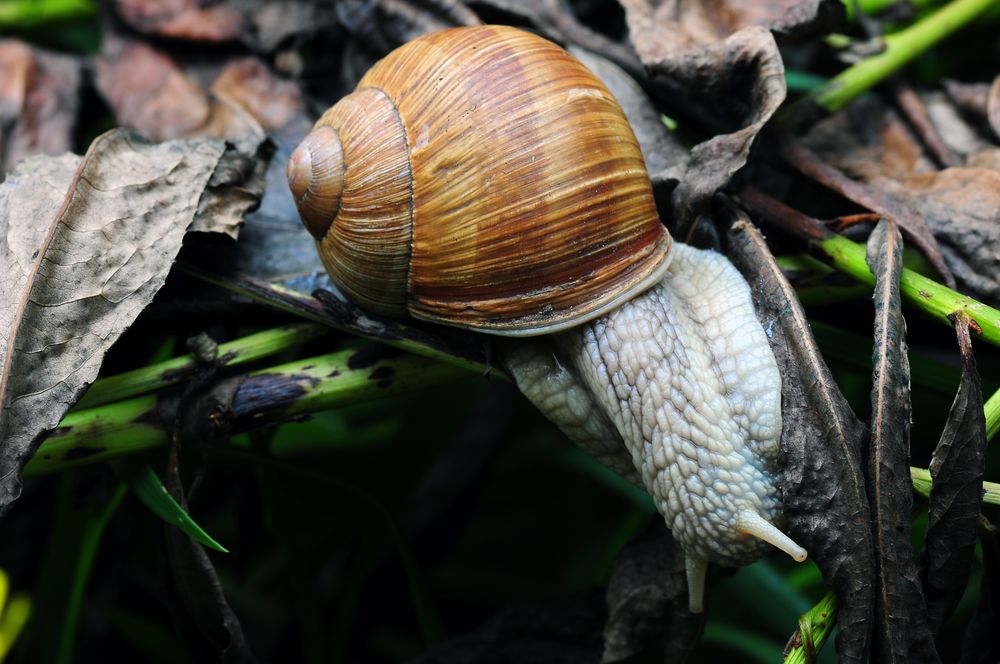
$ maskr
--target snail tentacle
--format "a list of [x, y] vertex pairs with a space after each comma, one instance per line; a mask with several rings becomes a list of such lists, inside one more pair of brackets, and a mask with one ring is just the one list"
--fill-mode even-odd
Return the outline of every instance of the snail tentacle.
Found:
[[751, 509], [746, 508], [737, 515], [737, 523], [736, 527], [739, 532], [756, 537], [768, 543], [785, 552], [797, 562], [803, 562], [807, 557], [806, 550], [768, 521]]

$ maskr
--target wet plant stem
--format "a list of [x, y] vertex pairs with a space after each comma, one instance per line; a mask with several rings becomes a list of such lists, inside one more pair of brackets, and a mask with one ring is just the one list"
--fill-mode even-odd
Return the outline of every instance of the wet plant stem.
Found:
[[836, 598], [833, 593], [827, 593], [820, 601], [799, 618], [799, 630], [791, 638], [786, 648], [784, 664], [803, 664], [816, 661], [816, 656], [832, 632], [836, 622], [836, 611], [837, 605]]
[[[995, 346], [1000, 347], [1000, 311], [974, 300], [912, 270], [903, 268], [900, 279], [900, 290], [904, 299], [948, 326], [953, 326], [950, 318], [954, 313], [963, 312], [971, 318], [973, 335]], [[816, 246], [831, 259], [833, 266], [845, 273], [870, 286], [874, 287], [874, 278], [865, 260], [866, 247], [841, 236], [832, 236], [815, 242]]]
[[955, 0], [949, 4], [900, 31], [885, 37], [885, 50], [878, 54], [860, 61], [815, 90], [805, 98], [830, 112], [835, 112], [894, 73], [933, 46], [970, 22], [995, 4], [996, 0]]
[[[468, 371], [448, 364], [410, 355], [372, 357], [369, 349], [336, 352], [253, 372], [246, 376], [233, 396], [228, 413], [219, 418], [231, 423], [233, 432], [244, 431], [320, 411], [368, 401], [385, 396], [421, 390], [471, 375]], [[155, 393], [69, 413], [41, 446], [25, 468], [25, 477], [47, 474], [76, 466], [144, 451], [168, 444], [175, 417], [176, 402]]]
[[[194, 355], [188, 354], [159, 363], [95, 381], [81, 400], [75, 407], [74, 412], [148, 393], [190, 379], [199, 367]], [[218, 360], [226, 366], [237, 366], [275, 355], [321, 337], [328, 333], [324, 327], [316, 324], [293, 324], [259, 332], [218, 346]]]

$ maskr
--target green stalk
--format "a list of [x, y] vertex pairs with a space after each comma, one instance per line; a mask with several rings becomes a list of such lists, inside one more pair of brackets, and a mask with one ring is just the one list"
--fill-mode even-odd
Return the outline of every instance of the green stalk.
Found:
[[[148, 393], [189, 379], [200, 366], [192, 354], [188, 354], [156, 364], [95, 381], [81, 400], [74, 406], [74, 412]], [[323, 326], [312, 324], [292, 324], [260, 332], [218, 346], [218, 358], [226, 366], [238, 366], [280, 353], [321, 337], [328, 332]]]
[[836, 599], [833, 593], [827, 593], [817, 604], [799, 618], [799, 629], [790, 642], [790, 646], [784, 660], [784, 664], [804, 664], [808, 662], [814, 662], [816, 656], [832, 632], [835, 623]]
[[885, 37], [885, 50], [850, 67], [806, 97], [831, 113], [838, 111], [854, 99], [894, 73], [921, 54], [968, 23], [995, 4], [996, 0], [955, 0], [903, 30]]
[[[950, 289], [905, 267], [901, 272], [900, 287], [903, 298], [950, 327], [952, 323], [949, 316], [959, 312], [963, 312], [973, 320], [972, 330], [976, 336], [996, 346], [1000, 346], [1000, 311]], [[817, 242], [817, 246], [831, 258], [835, 267], [870, 286], [874, 287], [874, 278], [867, 265], [865, 258], [866, 247], [841, 236], [834, 236]]]
[[47, 22], [95, 16], [97, 12], [97, 5], [92, 0], [2, 0], [0, 4], [0, 26], [26, 28], [37, 26]]
[[[924, 497], [929, 497], [932, 486], [932, 479], [929, 469], [910, 467], [912, 481], [915, 492]], [[983, 501], [985, 504], [1000, 505], [1000, 484], [992, 482], [987, 482], [983, 481]]]
[[[232, 405], [237, 430], [245, 430], [277, 422], [293, 416], [345, 406], [396, 394], [416, 391], [470, 375], [467, 371], [451, 365], [408, 354], [366, 362], [360, 352], [351, 350], [305, 359], [248, 374], [234, 397]], [[69, 413], [43, 444], [25, 468], [25, 477], [50, 473], [76, 466], [143, 451], [168, 443], [170, 436], [164, 417], [170, 418], [154, 394]]]
[[992, 439], [1000, 428], [1000, 390], [998, 390], [988, 399], [984, 405], [984, 409], [986, 422], [986, 432], [987, 442]]
[[502, 371], [495, 371], [488, 363], [488, 358], [480, 359], [476, 352], [470, 350], [463, 354], [443, 340], [399, 321], [379, 321], [352, 313], [348, 320], [334, 317], [317, 298], [292, 289], [244, 275], [223, 275], [179, 261], [178, 266], [181, 271], [197, 279], [297, 316], [326, 325], [349, 334], [395, 347], [410, 353], [437, 360], [482, 373], [491, 373], [503, 380], [509, 379]]
[[101, 542], [108, 524], [127, 492], [125, 484], [119, 484], [105, 508], [90, 525], [81, 540], [74, 577], [64, 614], [62, 627], [60, 631], [56, 661], [60, 664], [69, 664], [73, 659], [73, 646], [85, 592]]

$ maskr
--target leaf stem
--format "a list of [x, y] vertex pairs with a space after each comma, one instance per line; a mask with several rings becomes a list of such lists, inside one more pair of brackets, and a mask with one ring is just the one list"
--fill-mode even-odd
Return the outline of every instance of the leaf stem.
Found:
[[854, 99], [894, 73], [921, 54], [971, 21], [980, 14], [995, 4], [996, 0], [956, 0], [900, 31], [885, 37], [885, 50], [852, 66], [805, 97], [830, 112], [838, 111]]
[[[929, 497], [932, 485], [932, 478], [929, 469], [910, 467], [911, 477], [915, 492], [924, 497]], [[1000, 505], [1000, 484], [992, 482], [983, 481], [983, 504]]]
[[[470, 374], [457, 366], [410, 355], [372, 357], [371, 348], [331, 353], [253, 372], [246, 376], [233, 398], [231, 413], [235, 431], [244, 431], [297, 416], [442, 384]], [[143, 451], [168, 443], [173, 419], [170, 403], [153, 394], [69, 413], [43, 444], [25, 467], [24, 477], [43, 475], [76, 466]]]
[[[78, 411], [144, 394], [190, 379], [199, 366], [193, 355], [189, 354], [95, 381], [73, 410]], [[328, 332], [323, 326], [312, 324], [293, 324], [259, 332], [218, 346], [218, 358], [225, 366], [236, 366], [274, 355], [322, 337]]]
[[837, 605], [836, 598], [833, 593], [827, 593], [820, 601], [799, 618], [799, 629], [792, 635], [786, 648], [784, 664], [803, 664], [816, 661], [816, 656], [833, 630]]
[[[903, 297], [919, 308], [950, 327], [952, 324], [949, 317], [958, 312], [963, 312], [970, 317], [975, 335], [993, 345], [1000, 346], [1000, 311], [974, 300], [905, 267], [901, 272], [900, 289]], [[842, 236], [833, 236], [816, 242], [816, 246], [832, 259], [832, 264], [839, 270], [870, 286], [874, 286], [874, 279], [865, 261], [865, 247]]]

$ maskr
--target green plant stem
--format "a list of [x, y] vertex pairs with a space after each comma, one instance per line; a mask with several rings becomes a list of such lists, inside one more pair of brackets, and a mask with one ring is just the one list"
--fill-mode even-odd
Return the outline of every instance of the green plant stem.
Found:
[[47, 22], [94, 16], [97, 12], [97, 4], [90, 0], [1, 0], [0, 5], [0, 27], [21, 28], [35, 27]]
[[[200, 366], [193, 355], [189, 354], [159, 363], [95, 381], [81, 400], [74, 406], [74, 411], [82, 410], [144, 394], [187, 380], [192, 377]], [[324, 327], [316, 324], [293, 324], [259, 332], [218, 346], [218, 361], [227, 366], [238, 366], [280, 353], [321, 337], [328, 333]]]
[[[236, 393], [231, 404], [236, 431], [243, 431], [284, 420], [295, 416], [367, 401], [385, 396], [424, 389], [470, 375], [467, 371], [449, 364], [409, 355], [370, 360], [364, 358], [366, 351], [342, 351], [253, 372], [246, 376]], [[170, 438], [169, 428], [173, 420], [168, 403], [162, 402], [153, 394], [68, 414], [25, 467], [25, 477], [50, 473], [76, 466], [135, 453], [166, 444]]]
[[346, 316], [337, 317], [316, 298], [292, 289], [244, 275], [221, 275], [197, 266], [180, 262], [176, 265], [183, 272], [199, 280], [252, 299], [263, 304], [362, 338], [369, 339], [392, 346], [413, 354], [445, 362], [482, 373], [491, 373], [506, 381], [507, 376], [489, 365], [489, 358], [482, 354], [480, 349], [463, 349], [450, 344], [448, 340], [401, 322], [393, 320], [378, 320], [347, 304]]
[[831, 113], [838, 111], [854, 99], [894, 73], [921, 54], [971, 21], [993, 5], [996, 0], [955, 0], [903, 30], [885, 37], [885, 50], [850, 67], [805, 97]]
[[[900, 279], [901, 295], [908, 301], [950, 327], [952, 323], [949, 316], [962, 311], [973, 320], [972, 330], [974, 335], [996, 346], [1000, 346], [1000, 311], [976, 301], [911, 270], [903, 268]], [[866, 250], [864, 246], [841, 236], [834, 236], [817, 242], [817, 246], [832, 259], [832, 265], [873, 288], [874, 280], [865, 260]]]
[[986, 423], [986, 433], [987, 441], [993, 440], [992, 439], [1000, 428], [1000, 390], [998, 390], [985, 402], [984, 408]]
[[[910, 467], [912, 481], [915, 492], [924, 497], [929, 497], [932, 485], [932, 479], [929, 469]], [[983, 501], [985, 504], [1000, 505], [1000, 484], [992, 482], [983, 482]]]
[[837, 603], [833, 593], [827, 593], [817, 604], [799, 618], [799, 629], [790, 641], [783, 664], [802, 664], [815, 661], [816, 656], [834, 629]]
[[72, 660], [74, 642], [84, 595], [102, 539], [108, 523], [120, 504], [127, 491], [125, 484], [119, 484], [108, 503], [84, 534], [77, 557], [76, 570], [73, 579], [73, 584], [67, 602], [59, 637], [59, 644], [56, 662], [60, 664], [69, 664]]

